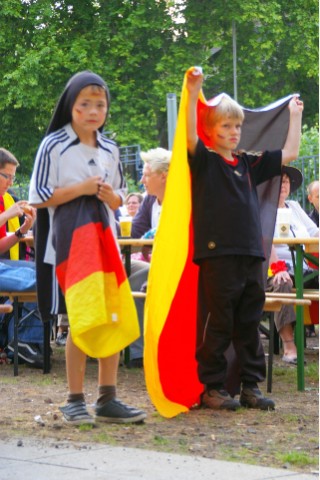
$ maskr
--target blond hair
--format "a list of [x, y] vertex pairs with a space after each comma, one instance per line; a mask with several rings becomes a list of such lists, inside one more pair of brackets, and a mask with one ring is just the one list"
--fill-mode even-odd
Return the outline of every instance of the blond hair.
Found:
[[224, 95], [220, 101], [216, 106], [211, 106], [203, 110], [201, 119], [203, 124], [205, 128], [212, 128], [215, 124], [223, 119], [228, 118], [238, 120], [242, 123], [244, 119], [244, 114], [243, 110], [239, 104], [229, 96]]
[[158, 147], [160, 148], [151, 149], [146, 152], [140, 152], [140, 156], [143, 162], [149, 165], [152, 172], [156, 172], [160, 173], [164, 172], [168, 172], [172, 154], [172, 152], [165, 149]]

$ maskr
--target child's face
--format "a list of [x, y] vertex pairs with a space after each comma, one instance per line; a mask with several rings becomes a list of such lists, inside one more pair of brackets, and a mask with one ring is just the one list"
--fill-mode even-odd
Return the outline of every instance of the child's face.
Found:
[[227, 118], [223, 118], [215, 123], [213, 127], [208, 132], [211, 138], [213, 144], [218, 152], [221, 151], [234, 151], [239, 143], [240, 142], [241, 134], [242, 121], [228, 117]]
[[81, 90], [72, 108], [72, 126], [77, 133], [89, 133], [94, 132], [100, 128], [104, 124], [107, 113], [108, 106], [107, 103], [106, 95], [103, 89], [97, 87], [97, 86], [90, 85]]

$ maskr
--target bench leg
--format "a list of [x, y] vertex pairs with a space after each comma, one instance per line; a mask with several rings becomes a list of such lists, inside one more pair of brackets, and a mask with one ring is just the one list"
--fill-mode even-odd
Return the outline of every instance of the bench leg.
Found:
[[275, 327], [274, 320], [274, 316], [272, 316], [273, 326], [273, 350], [274, 354], [279, 355], [280, 353], [280, 338], [276, 328]]
[[18, 376], [18, 334], [19, 314], [19, 305], [18, 298], [14, 297], [13, 302], [14, 322], [13, 344], [14, 348], [14, 376]]
[[49, 319], [44, 321], [43, 325], [43, 329], [44, 339], [43, 337], [44, 342], [43, 357], [43, 374], [50, 373], [50, 348], [51, 328], [51, 322]]
[[270, 393], [272, 392], [272, 375], [273, 365], [274, 343], [274, 333], [275, 329], [274, 322], [274, 313], [270, 311], [269, 320], [269, 345], [268, 360], [267, 381], [267, 392]]

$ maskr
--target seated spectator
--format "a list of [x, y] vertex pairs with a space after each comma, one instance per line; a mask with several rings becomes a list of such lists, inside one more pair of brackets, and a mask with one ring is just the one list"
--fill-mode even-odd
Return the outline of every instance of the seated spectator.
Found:
[[[7, 150], [0, 148], [0, 255], [6, 258], [0, 258], [0, 291], [34, 291], [36, 287], [35, 263], [31, 261], [19, 260], [19, 241], [31, 228], [34, 222], [36, 214], [34, 209], [25, 201], [16, 201], [8, 192], [14, 181], [16, 170], [19, 164], [16, 158]], [[39, 317], [33, 313], [26, 321], [20, 323], [18, 330], [19, 347], [18, 356], [33, 367], [43, 367], [43, 324]], [[2, 340], [9, 351], [13, 351], [12, 341], [13, 337], [13, 314], [0, 316], [0, 322], [2, 326]], [[25, 303], [23, 309], [23, 313], [36, 311], [37, 304]]]
[[[138, 238], [143, 237], [149, 231], [157, 228], [158, 224], [165, 192], [166, 181], [171, 158], [171, 152], [161, 148], [156, 148], [145, 152], [141, 152], [141, 158], [144, 163], [143, 172], [141, 182], [144, 186], [147, 193], [136, 215], [134, 216], [132, 226], [132, 238]], [[140, 327], [141, 335], [139, 339], [130, 345], [130, 360], [129, 367], [143, 367], [143, 352], [144, 344], [143, 340], [144, 322], [144, 304], [145, 302], [143, 298], [136, 298], [135, 301], [137, 309]], [[149, 264], [132, 259], [132, 274], [129, 279], [132, 290], [146, 291], [147, 279], [149, 271]], [[145, 246], [142, 251], [144, 258], [146, 262], [150, 261], [151, 250]]]
[[[289, 195], [298, 189], [302, 183], [302, 175], [300, 171], [293, 167], [285, 166], [283, 169], [282, 181], [278, 208], [290, 208], [292, 212], [292, 217], [290, 227], [289, 237], [301, 237], [305, 238], [319, 236], [319, 230], [300, 206], [298, 202], [287, 199]], [[274, 274], [268, 278], [268, 285], [267, 290], [276, 292], [287, 293], [291, 292], [294, 282], [294, 272], [291, 252], [286, 244], [273, 245], [270, 260], [270, 264]], [[285, 363], [292, 364], [297, 364], [297, 353], [294, 338], [295, 310], [291, 305], [285, 305], [280, 311], [275, 313], [275, 324], [284, 346], [284, 353], [282, 359]], [[309, 266], [305, 263], [304, 268], [305, 275], [308, 273]], [[309, 288], [314, 285], [307, 284]]]
[[127, 214], [131, 216], [132, 217], [134, 217], [138, 211], [141, 204], [144, 198], [142, 194], [138, 192], [132, 192], [127, 195], [127, 196], [124, 202], [124, 204], [126, 208]]
[[[314, 223], [319, 227], [319, 181], [313, 181], [307, 186], [308, 199], [311, 205], [313, 205], [313, 208], [309, 214], [309, 216]], [[312, 336], [316, 336], [315, 328], [314, 325], [308, 325], [306, 328], [306, 335], [310, 337]]]
[[141, 182], [144, 186], [147, 194], [143, 201], [139, 210], [133, 220], [132, 231], [132, 238], [140, 238], [147, 232], [152, 229], [157, 227], [161, 211], [162, 202], [164, 198], [166, 182], [171, 158], [171, 152], [161, 148], [156, 148], [140, 154], [144, 164]]
[[308, 199], [311, 205], [313, 205], [313, 208], [309, 215], [309, 216], [318, 227], [319, 227], [319, 181], [313, 181], [307, 186]]

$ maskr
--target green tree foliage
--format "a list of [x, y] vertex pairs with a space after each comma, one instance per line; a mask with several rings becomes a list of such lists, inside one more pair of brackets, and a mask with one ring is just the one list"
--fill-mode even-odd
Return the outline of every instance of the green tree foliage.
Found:
[[[179, 98], [184, 73], [190, 65], [202, 65], [206, 76], [204, 90], [208, 99], [221, 90], [233, 95], [234, 76], [232, 24], [236, 29], [238, 102], [247, 107], [260, 107], [291, 93], [299, 91], [305, 102], [304, 123], [310, 128], [317, 124], [318, 104], [318, 34], [317, 25], [318, 5], [316, 0], [273, 0], [269, 2], [230, 0], [227, 9], [225, 1], [199, 0], [62, 0], [55, 2], [48, 0], [1, 0], [0, 17], [0, 51], [1, 65], [0, 92], [0, 112], [1, 118], [0, 145], [10, 149], [21, 160], [20, 175], [29, 176], [38, 145], [44, 135], [55, 104], [68, 79], [77, 71], [88, 69], [95, 71], [106, 79], [111, 92], [111, 111], [106, 128], [120, 145], [139, 144], [144, 149], [158, 145], [167, 146], [167, 127], [166, 94], [172, 92]], [[212, 56], [212, 47], [222, 49]]]
[[300, 149], [300, 156], [319, 156], [319, 129], [317, 125], [308, 129], [306, 125], [304, 125], [302, 131], [302, 135]]

